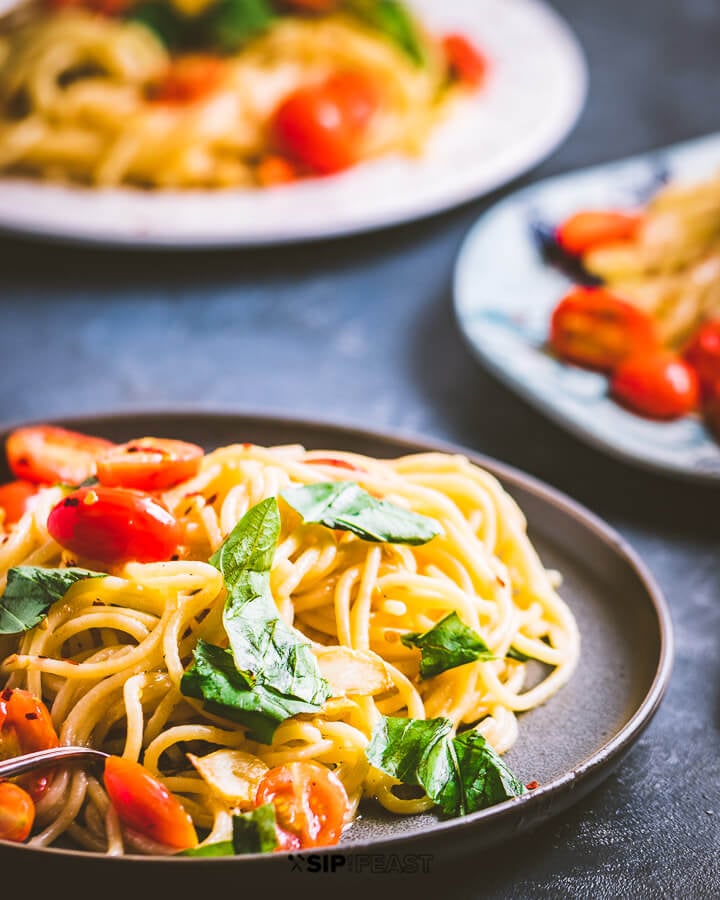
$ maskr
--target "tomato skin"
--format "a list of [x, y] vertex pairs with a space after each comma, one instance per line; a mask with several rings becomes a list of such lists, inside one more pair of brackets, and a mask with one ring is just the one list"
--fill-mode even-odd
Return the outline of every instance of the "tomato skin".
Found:
[[636, 236], [642, 221], [642, 216], [637, 214], [613, 211], [594, 211], [590, 210], [576, 213], [564, 221], [557, 229], [556, 238], [561, 247], [570, 254], [579, 255], [600, 246], [631, 240]]
[[486, 78], [488, 69], [488, 61], [482, 52], [465, 36], [459, 33], [451, 33], [444, 36], [442, 44], [449, 68], [454, 77], [463, 84], [476, 88], [482, 85]]
[[703, 395], [714, 395], [714, 386], [720, 379], [720, 319], [708, 321], [701, 326], [690, 341], [685, 350], [684, 357], [695, 371], [699, 379]]
[[[21, 689], [7, 688], [0, 693], [0, 759], [7, 759], [27, 753], [53, 748], [59, 746], [59, 740], [46, 706], [29, 692]], [[25, 788], [36, 801], [47, 789], [52, 776], [41, 772], [37, 772], [18, 777], [17, 782]]]
[[102, 485], [110, 487], [125, 487], [148, 492], [165, 490], [196, 475], [199, 470], [204, 453], [202, 447], [184, 441], [144, 437], [111, 448], [99, 457], [96, 464], [97, 478]]
[[203, 99], [213, 92], [220, 86], [226, 71], [226, 66], [223, 60], [214, 55], [197, 53], [181, 56], [171, 62], [162, 80], [152, 88], [150, 99], [155, 102], [173, 105], [187, 105]]
[[646, 355], [629, 358], [617, 368], [610, 381], [610, 390], [613, 397], [629, 409], [646, 417], [664, 420], [676, 419], [697, 409], [700, 394], [698, 380], [694, 371], [685, 361], [671, 353], [659, 351]]
[[320, 174], [334, 174], [350, 167], [360, 160], [363, 134], [380, 103], [380, 94], [376, 81], [359, 72], [348, 71], [334, 74], [320, 84], [300, 88], [282, 102], [275, 113], [272, 125], [273, 138], [283, 154]]
[[17, 523], [27, 509], [27, 501], [36, 494], [39, 489], [37, 485], [25, 480], [17, 480], [0, 485], [0, 507], [5, 513], [4, 525]]
[[[338, 844], [349, 807], [349, 801], [344, 787], [338, 778], [326, 766], [312, 762], [298, 761], [276, 767], [268, 771], [259, 784], [256, 799], [256, 807], [272, 802], [275, 807], [277, 823], [280, 837], [284, 831], [300, 840], [300, 849]], [[280, 840], [280, 850], [289, 841], [286, 834], [284, 841]]]
[[6, 781], [0, 783], [0, 839], [15, 842], [23, 842], [28, 838], [31, 832], [35, 816], [35, 805], [29, 794], [16, 784]]
[[55, 482], [78, 484], [94, 474], [96, 460], [99, 454], [113, 446], [110, 441], [49, 425], [23, 427], [11, 433], [6, 442], [6, 450], [9, 467], [17, 478], [30, 481], [37, 484], [51, 484]]
[[602, 288], [588, 287], [574, 287], [557, 305], [551, 317], [549, 343], [552, 350], [561, 358], [578, 365], [603, 371], [610, 371], [622, 361], [632, 356], [651, 351], [660, 346], [653, 319], [635, 307]]
[[296, 181], [301, 177], [299, 172], [292, 162], [284, 157], [276, 154], [269, 154], [262, 159], [258, 165], [256, 174], [259, 183], [264, 187], [272, 187], [292, 183]]
[[182, 537], [181, 529], [173, 515], [156, 501], [141, 492], [123, 488], [112, 488], [99, 485], [76, 490], [63, 499], [51, 510], [47, 524], [48, 532], [62, 547], [84, 558], [111, 563], [168, 561], [175, 554]]
[[191, 818], [177, 798], [141, 764], [121, 757], [111, 756], [106, 760], [103, 781], [111, 802], [123, 824], [158, 843], [177, 850], [181, 850], [196, 846], [199, 840]]

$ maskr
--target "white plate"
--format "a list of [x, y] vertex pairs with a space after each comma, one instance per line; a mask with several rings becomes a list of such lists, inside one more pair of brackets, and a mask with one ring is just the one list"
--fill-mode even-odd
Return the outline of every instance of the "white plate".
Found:
[[543, 261], [532, 227], [540, 223], [551, 227], [579, 209], [632, 207], [655, 191], [661, 179], [692, 181], [712, 176], [720, 167], [720, 133], [624, 160], [550, 178], [510, 195], [482, 216], [468, 236], [457, 263], [455, 281], [455, 304], [458, 322], [473, 351], [498, 378], [561, 425], [606, 452], [641, 467], [696, 480], [720, 483], [720, 446], [696, 415], [669, 422], [650, 421], [625, 410], [608, 396], [606, 377], [562, 362], [546, 351], [551, 312], [572, 283], [563, 273]]
[[437, 130], [420, 162], [394, 157], [367, 163], [334, 178], [318, 179], [268, 191], [175, 191], [149, 192], [131, 189], [98, 190], [54, 185], [26, 179], [0, 180], [0, 228], [9, 231], [73, 241], [140, 246], [215, 247], [281, 243], [349, 234], [420, 218], [480, 196], [522, 173], [548, 155], [572, 129], [584, 102], [587, 80], [584, 59], [575, 37], [557, 14], [539, 0], [412, 0], [411, 5], [433, 31], [461, 30], [479, 43], [491, 59], [492, 73], [486, 88], [458, 108]]

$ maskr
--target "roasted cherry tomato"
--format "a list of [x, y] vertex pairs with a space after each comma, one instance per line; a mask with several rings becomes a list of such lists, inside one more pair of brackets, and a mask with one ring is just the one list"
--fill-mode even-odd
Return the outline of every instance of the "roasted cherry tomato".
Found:
[[667, 352], [657, 351], [648, 355], [632, 357], [619, 365], [611, 378], [610, 387], [612, 396], [629, 409], [647, 417], [661, 419], [676, 419], [697, 409], [699, 398], [699, 387], [696, 373], [683, 359]]
[[701, 326], [690, 341], [685, 350], [684, 357], [695, 371], [698, 377], [703, 395], [714, 393], [714, 386], [720, 379], [720, 319], [709, 320]]
[[96, 464], [96, 475], [101, 484], [111, 487], [125, 487], [145, 491], [159, 491], [164, 490], [192, 477], [198, 472], [204, 452], [200, 446], [177, 440], [144, 437], [111, 448], [99, 457]]
[[104, 784], [111, 802], [120, 820], [124, 825], [159, 844], [178, 850], [197, 846], [198, 838], [191, 818], [177, 798], [168, 791], [166, 787], [141, 764], [121, 757], [111, 756], [106, 760], [104, 770]]
[[645, 313], [602, 288], [575, 287], [559, 302], [552, 315], [549, 341], [551, 349], [561, 358], [582, 366], [607, 371], [611, 370], [626, 358], [655, 349], [659, 345], [654, 321]]
[[167, 561], [175, 554], [181, 541], [181, 529], [174, 516], [162, 505], [147, 495], [135, 490], [97, 486], [75, 490], [58, 503], [49, 514], [47, 525], [50, 535], [64, 548], [84, 558], [110, 563]]
[[220, 85], [226, 72], [226, 63], [218, 57], [208, 54], [191, 54], [179, 57], [172, 61], [162, 80], [151, 89], [150, 99], [160, 103], [184, 105], [199, 101], [215, 91]]
[[17, 480], [0, 485], [0, 509], [4, 510], [4, 522], [6, 526], [18, 522], [26, 510], [28, 500], [38, 492], [38, 485], [24, 480]]
[[0, 839], [16, 842], [23, 842], [29, 837], [35, 817], [35, 807], [31, 796], [22, 788], [16, 784], [6, 781], [0, 783]]
[[[51, 748], [58, 746], [59, 741], [46, 706], [26, 690], [5, 688], [0, 694], [0, 759], [9, 759], [23, 754]], [[38, 799], [47, 787], [52, 774], [38, 772], [19, 777], [17, 781], [29, 792], [34, 799]]]
[[642, 221], [642, 216], [638, 214], [612, 211], [582, 211], [571, 216], [557, 228], [556, 238], [561, 247], [571, 254], [578, 255], [600, 246], [631, 240], [635, 237]]
[[256, 807], [269, 802], [274, 804], [278, 829], [299, 838], [301, 848], [335, 845], [339, 840], [345, 819], [349, 809], [349, 801], [344, 787], [338, 778], [323, 765], [312, 762], [298, 761], [276, 767], [268, 771], [259, 784], [256, 799]]
[[271, 154], [264, 157], [258, 165], [256, 174], [259, 182], [262, 186], [271, 187], [291, 183], [299, 179], [300, 174], [291, 161], [282, 156], [274, 154]]
[[276, 111], [272, 127], [274, 138], [282, 153], [320, 174], [336, 173], [353, 165], [360, 159], [363, 133], [380, 105], [380, 94], [377, 81], [360, 72], [348, 71], [334, 74], [319, 84], [300, 88], [288, 97]]
[[453, 77], [462, 83], [472, 87], [479, 87], [486, 78], [488, 67], [488, 61], [482, 52], [464, 35], [457, 33], [451, 33], [444, 37], [442, 43], [447, 62]]
[[9, 466], [17, 478], [43, 484], [62, 482], [68, 484], [78, 484], [94, 474], [96, 458], [103, 452], [113, 446], [110, 441], [53, 426], [43, 425], [21, 428], [11, 433], [6, 442], [6, 451]]

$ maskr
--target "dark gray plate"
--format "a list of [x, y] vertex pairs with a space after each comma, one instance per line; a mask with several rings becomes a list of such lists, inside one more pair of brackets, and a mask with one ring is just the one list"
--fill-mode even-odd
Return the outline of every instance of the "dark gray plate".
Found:
[[[387, 864], [388, 854], [428, 853], [448, 859], [493, 845], [535, 827], [589, 793], [617, 764], [651, 719], [667, 686], [672, 666], [672, 628], [667, 606], [651, 575], [619, 535], [585, 509], [549, 487], [502, 464], [459, 449], [499, 477], [527, 515], [530, 535], [546, 565], [561, 570], [565, 578], [562, 593], [578, 620], [582, 641], [580, 664], [571, 682], [544, 706], [521, 716], [519, 740], [505, 758], [523, 781], [537, 780], [541, 787], [524, 797], [461, 819], [444, 821], [430, 814], [407, 819], [388, 815], [369, 803], [338, 849], [344, 854], [340, 872], [367, 865], [380, 853]], [[243, 415], [181, 412], [77, 418], [63, 421], [66, 426], [120, 441], [146, 434], [192, 440], [210, 448], [227, 443], [249, 441], [267, 445], [296, 442], [315, 449], [345, 449], [383, 457], [430, 449], [456, 451], [460, 448], [318, 423]], [[141, 878], [149, 877], [184, 886], [238, 881], [246, 886], [275, 886], [287, 875], [296, 879], [299, 863], [306, 869], [312, 862], [289, 860], [285, 854], [215, 860], [124, 858], [118, 860], [56, 849], [40, 850], [0, 842], [0, 863], [19, 869], [43, 862], [36, 872], [49, 879], [81, 877], [86, 885], [99, 878], [129, 889]], [[330, 858], [315, 865], [332, 865]]]

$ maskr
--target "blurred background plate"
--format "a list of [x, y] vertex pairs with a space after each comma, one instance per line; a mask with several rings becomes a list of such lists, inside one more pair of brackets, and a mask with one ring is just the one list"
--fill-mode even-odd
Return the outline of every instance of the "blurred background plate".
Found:
[[614, 456], [646, 468], [688, 478], [720, 482], [720, 447], [697, 417], [689, 416], [669, 423], [647, 420], [624, 410], [607, 395], [607, 379], [602, 375], [568, 365], [554, 358], [545, 349], [552, 310], [572, 283], [566, 275], [543, 261], [534, 230], [538, 224], [553, 225], [580, 209], [631, 207], [646, 200], [666, 179], [697, 180], [713, 175], [720, 167], [720, 133], [613, 163], [550, 178], [522, 190], [500, 202], [481, 217], [468, 236], [457, 263], [454, 288], [456, 313], [461, 329], [475, 354], [499, 379], [568, 430]]
[[[386, 458], [433, 450], [463, 453], [498, 477], [527, 516], [529, 534], [545, 565], [563, 573], [562, 595], [576, 616], [581, 636], [581, 658], [571, 681], [545, 704], [521, 715], [519, 739], [504, 758], [524, 781], [536, 779], [541, 787], [519, 798], [458, 819], [444, 819], [430, 813], [411, 817], [397, 817], [368, 802], [336, 850], [348, 854], [431, 853], [438, 875], [442, 866], [533, 829], [584, 797], [616, 767], [650, 721], [667, 687], [672, 667], [673, 633], [669, 612], [657, 584], [638, 557], [616, 532], [580, 505], [546, 485], [496, 461], [459, 448], [392, 435], [294, 419], [226, 414], [181, 412], [125, 414], [67, 419], [55, 423], [120, 442], [146, 434], [195, 441], [208, 449], [245, 440], [263, 445], [299, 443], [310, 449], [345, 450]], [[148, 878], [161, 881], [170, 893], [227, 886], [260, 887], [272, 897], [287, 878], [298, 896], [305, 896], [288, 854], [209, 859], [171, 858], [111, 858], [55, 849], [42, 850], [0, 842], [0, 866], [10, 882], [13, 871], [31, 871], [35, 894], [54, 880], [78, 887], [113, 883], [116, 897], [128, 895]], [[348, 882], [331, 879], [333, 892]], [[354, 875], [350, 862], [339, 874]], [[0, 464], [0, 480], [8, 476]]]
[[0, 195], [0, 229], [54, 239], [145, 247], [225, 247], [290, 242], [350, 234], [420, 218], [465, 202], [496, 188], [540, 162], [563, 140], [577, 119], [586, 95], [586, 66], [573, 32], [555, 12], [538, 0], [411, 0], [410, 5], [432, 31], [460, 30], [478, 42], [490, 59], [493, 69], [486, 88], [475, 97], [461, 103], [434, 134], [421, 160], [393, 157], [367, 163], [337, 177], [309, 181], [270, 191], [173, 191], [151, 192], [127, 188], [99, 190], [48, 184], [19, 178], [2, 179]]

